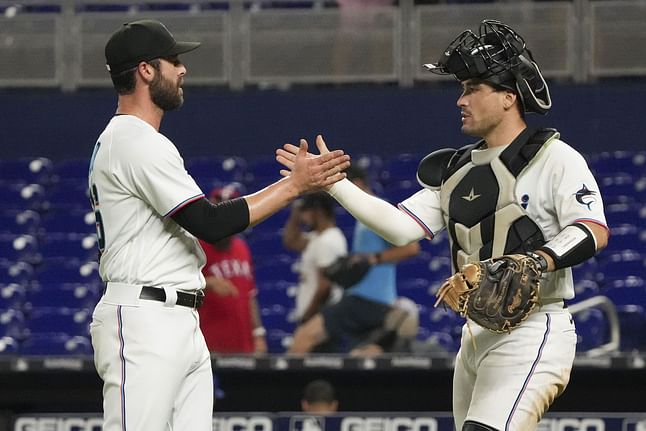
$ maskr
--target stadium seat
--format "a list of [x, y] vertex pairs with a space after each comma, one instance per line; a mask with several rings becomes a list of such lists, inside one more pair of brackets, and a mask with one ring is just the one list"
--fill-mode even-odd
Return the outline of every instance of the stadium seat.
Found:
[[38, 269], [35, 275], [35, 279], [41, 284], [54, 283], [58, 284], [63, 283], [76, 283], [85, 284], [102, 285], [98, 272], [98, 263], [93, 261], [88, 262], [63, 258], [54, 258], [50, 259], [45, 259], [43, 263]]
[[39, 250], [39, 245], [37, 239], [31, 235], [20, 235], [6, 234], [4, 235], [0, 235], [0, 256], [6, 259], [17, 262], [26, 262], [32, 264], [39, 264], [41, 260], [41, 256]]
[[34, 267], [30, 264], [26, 262], [17, 262], [0, 259], [0, 279], [7, 283], [16, 283], [25, 286], [29, 286], [33, 280], [34, 274]]
[[[191, 158], [186, 161], [185, 165], [188, 172], [199, 183], [202, 181], [213, 184], [218, 183], [244, 182], [247, 163], [243, 158], [234, 156], [222, 156], [220, 157], [205, 157]], [[208, 194], [209, 190], [203, 189], [204, 192]]]
[[416, 178], [417, 168], [424, 155], [416, 154], [405, 154], [407, 153], [394, 156], [386, 160], [384, 164], [384, 171], [383, 171], [380, 179], [385, 187], [394, 182], [403, 181], [407, 181], [416, 182]]
[[26, 320], [24, 313], [20, 310], [16, 309], [0, 309], [0, 337], [8, 336], [18, 340], [25, 338]]
[[646, 206], [642, 203], [612, 203], [603, 207], [606, 215], [608, 225], [612, 228], [612, 227], [625, 224], [634, 225], [639, 225], [643, 226], [646, 219]]
[[383, 195], [386, 200], [394, 205], [396, 205], [402, 202], [422, 189], [422, 188], [416, 180], [402, 180], [398, 181], [392, 181], [387, 183], [384, 187]]
[[44, 231], [48, 233], [75, 233], [96, 234], [96, 224], [94, 212], [90, 209], [88, 203], [87, 208], [81, 209], [61, 209], [49, 211], [42, 219], [41, 226]]
[[633, 276], [625, 276], [625, 277], [612, 280], [607, 280], [602, 289], [601, 293], [611, 299], [615, 305], [641, 305], [646, 304], [646, 282], [644, 278]]
[[274, 254], [272, 258], [260, 260], [257, 260], [254, 270], [256, 279], [258, 283], [273, 282], [283, 280], [295, 280], [297, 276], [294, 269], [295, 259], [291, 255], [283, 254]]
[[91, 206], [87, 181], [87, 177], [83, 179], [77, 179], [61, 181], [47, 190], [43, 206], [47, 211], [58, 210], [91, 210]]
[[611, 175], [617, 172], [627, 171], [632, 174], [641, 172], [643, 175], [646, 163], [646, 153], [642, 151], [611, 151], [603, 152], [590, 158], [590, 166], [596, 176], [604, 176]]
[[51, 160], [43, 157], [37, 158], [24, 158], [13, 160], [0, 160], [0, 182], [27, 183], [46, 185], [51, 181], [51, 176], [53, 168], [53, 164]]
[[602, 310], [592, 308], [573, 315], [578, 335], [577, 348], [578, 351], [587, 351], [604, 344], [608, 342], [609, 336], [609, 329], [607, 320]]
[[597, 279], [603, 287], [610, 281], [618, 279], [622, 279], [628, 276], [635, 276], [642, 277], [646, 270], [644, 262], [645, 257], [640, 253], [630, 249], [605, 255], [599, 259], [599, 269], [597, 275]]
[[93, 353], [91, 342], [88, 337], [82, 336], [72, 336], [65, 334], [47, 334], [45, 335], [34, 335], [25, 340], [20, 347], [20, 354], [25, 355], [90, 355]]
[[0, 284], [0, 309], [22, 309], [25, 299], [27, 290], [25, 286], [17, 283], [10, 283], [6, 284]]
[[281, 178], [279, 171], [283, 167], [275, 160], [274, 156], [262, 156], [249, 161], [247, 171], [245, 175], [245, 183], [249, 189], [254, 191], [264, 187], [276, 181]]
[[26, 320], [26, 324], [30, 337], [36, 334], [53, 334], [84, 335], [89, 335], [89, 322], [91, 318], [91, 312], [85, 309], [69, 308], [43, 307], [40, 307], [30, 310]]
[[270, 307], [275, 304], [280, 305], [286, 308], [294, 307], [294, 299], [287, 294], [287, 289], [295, 283], [281, 280], [277, 281], [270, 281], [258, 282], [256, 286], [258, 303], [261, 308]]
[[0, 185], [0, 201], [3, 205], [3, 209], [26, 210], [30, 209], [32, 210], [39, 211], [43, 209], [43, 202], [45, 194], [45, 188], [41, 185], [37, 184], [15, 183], [8, 184]]
[[31, 210], [5, 210], [0, 213], [0, 236], [6, 234], [21, 234], [38, 235], [41, 223], [41, 217], [38, 212]]
[[293, 339], [292, 336], [292, 332], [288, 332], [280, 329], [268, 329], [266, 338], [268, 349], [268, 353], [284, 353], [289, 347]]
[[574, 282], [575, 297], [573, 302], [577, 302], [597, 295], [600, 293], [600, 289], [598, 283], [592, 279], [582, 278], [584, 279], [575, 279]]
[[423, 305], [427, 306], [432, 303], [433, 299], [430, 295], [429, 289], [430, 285], [428, 277], [407, 277], [397, 282], [397, 290], [399, 295], [409, 298], [417, 304]]
[[248, 243], [254, 257], [262, 255], [275, 255], [286, 251], [282, 243], [282, 238], [279, 232], [269, 231], [262, 231], [256, 230], [247, 237]]
[[352, 156], [352, 165], [360, 168], [365, 171], [374, 188], [374, 183], [379, 181], [379, 177], [383, 170], [384, 161], [380, 156], [372, 154], [358, 154]]
[[639, 305], [635, 304], [625, 305], [620, 305], [616, 307], [620, 323], [621, 332], [620, 347], [621, 351], [643, 350], [646, 349], [646, 313], [643, 302]]
[[33, 309], [50, 307], [59, 308], [66, 308], [92, 310], [100, 298], [102, 291], [98, 285], [73, 283], [64, 283], [60, 284], [49, 283], [33, 287], [24, 295], [23, 304], [24, 309], [28, 312]]
[[17, 354], [19, 350], [19, 346], [18, 341], [10, 337], [0, 337], [0, 355], [13, 355]]
[[293, 332], [295, 328], [295, 324], [289, 320], [289, 308], [279, 304], [274, 304], [267, 307], [263, 307], [260, 311], [263, 324], [268, 328], [282, 330], [289, 333]]
[[46, 235], [40, 249], [43, 256], [49, 259], [60, 257], [64, 257], [72, 259], [76, 258], [85, 261], [97, 260], [98, 256], [98, 247], [96, 234], [92, 233], [88, 234], [80, 233], [54, 233]]
[[53, 176], [53, 180], [56, 182], [71, 180], [78, 180], [79, 182], [84, 181], [87, 186], [87, 184], [89, 169], [89, 154], [87, 158], [68, 159], [54, 163]]

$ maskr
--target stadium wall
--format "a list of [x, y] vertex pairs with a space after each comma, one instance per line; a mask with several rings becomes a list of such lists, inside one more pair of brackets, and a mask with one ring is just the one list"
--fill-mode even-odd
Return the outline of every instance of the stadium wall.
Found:
[[[179, 112], [168, 115], [161, 130], [174, 141], [185, 157], [220, 154], [253, 157], [273, 154], [274, 149], [286, 142], [296, 142], [301, 136], [312, 140], [317, 133], [323, 133], [331, 147], [342, 147], [351, 154], [366, 153], [389, 155], [396, 152], [424, 153], [444, 146], [460, 146], [469, 140], [459, 133], [459, 112], [455, 104], [460, 91], [456, 85], [440, 84], [408, 89], [393, 87], [349, 87], [297, 88], [286, 91], [273, 90], [232, 92], [224, 89], [196, 87], [186, 87], [186, 104]], [[46, 156], [55, 160], [68, 158], [89, 157], [95, 139], [116, 107], [116, 98], [111, 90], [86, 90], [73, 93], [63, 93], [52, 90], [7, 90], [0, 93], [0, 159], [30, 156]], [[646, 96], [646, 80], [612, 80], [595, 85], [551, 84], [554, 107], [548, 117], [528, 116], [530, 123], [558, 128], [566, 141], [585, 153], [594, 153], [616, 149], [646, 150], [646, 143], [639, 138], [644, 135], [644, 122], [640, 118]]]

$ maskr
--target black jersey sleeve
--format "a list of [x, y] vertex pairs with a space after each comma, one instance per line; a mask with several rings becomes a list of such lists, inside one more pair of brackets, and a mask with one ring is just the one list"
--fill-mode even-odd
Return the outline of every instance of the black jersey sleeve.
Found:
[[205, 197], [187, 205], [178, 211], [172, 216], [173, 220], [189, 232], [198, 238], [210, 243], [214, 243], [219, 240], [245, 230], [249, 225], [250, 218], [248, 205], [244, 198], [238, 198], [215, 204], [210, 203]]

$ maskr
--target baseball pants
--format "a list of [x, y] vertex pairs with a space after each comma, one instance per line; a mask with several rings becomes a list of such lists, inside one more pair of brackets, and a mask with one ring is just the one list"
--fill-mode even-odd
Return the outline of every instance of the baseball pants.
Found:
[[104, 431], [211, 431], [213, 410], [213, 379], [209, 352], [199, 327], [199, 317], [196, 310], [173, 304], [173, 292], [167, 290], [167, 303], [139, 299], [140, 286], [109, 283], [106, 293], [96, 307], [90, 328], [94, 350], [94, 361], [98, 374], [103, 380]]
[[570, 313], [559, 303], [553, 303], [532, 313], [520, 326], [509, 333], [496, 334], [470, 321], [471, 335], [466, 326], [462, 329], [461, 347], [456, 358], [453, 385], [453, 411], [457, 431], [461, 430], [463, 423], [467, 420], [478, 422], [501, 431], [527, 431], [536, 429], [538, 423], [555, 398], [562, 393], [569, 381], [577, 340], [574, 324]]

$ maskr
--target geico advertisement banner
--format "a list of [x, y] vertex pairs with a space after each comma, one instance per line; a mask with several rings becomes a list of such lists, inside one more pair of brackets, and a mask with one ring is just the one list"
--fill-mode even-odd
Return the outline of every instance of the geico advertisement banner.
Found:
[[[257, 413], [253, 414], [223, 413], [216, 414], [213, 419], [213, 431], [453, 431], [453, 422], [450, 413], [441, 412], [424, 414], [418, 413], [347, 413], [324, 416], [310, 416], [299, 413]], [[543, 418], [536, 431], [646, 431], [646, 413], [612, 414], [608, 413], [590, 414], [565, 414], [555, 413]], [[13, 431], [101, 431], [102, 420], [100, 415], [84, 415], [70, 414], [52, 415], [40, 415], [20, 416], [15, 418]]]

